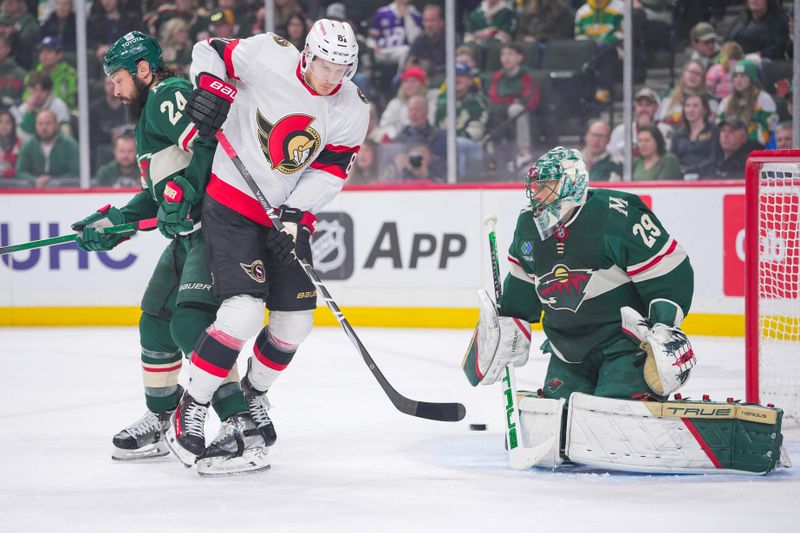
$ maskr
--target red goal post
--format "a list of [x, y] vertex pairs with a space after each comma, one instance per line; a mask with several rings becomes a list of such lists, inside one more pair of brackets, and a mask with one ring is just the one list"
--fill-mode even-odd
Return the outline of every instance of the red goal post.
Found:
[[787, 416], [800, 417], [800, 150], [753, 151], [747, 160], [745, 202], [745, 338], [746, 360], [746, 398], [748, 402], [771, 403], [784, 410]]

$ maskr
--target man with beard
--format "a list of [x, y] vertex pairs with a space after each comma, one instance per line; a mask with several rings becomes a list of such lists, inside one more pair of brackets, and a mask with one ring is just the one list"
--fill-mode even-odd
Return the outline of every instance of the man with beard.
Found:
[[[104, 58], [104, 70], [114, 83], [114, 93], [125, 105], [128, 119], [136, 124], [135, 135], [143, 190], [120, 209], [107, 205], [72, 225], [79, 234], [75, 241], [82, 250], [107, 251], [126, 239], [116, 235], [104, 235], [99, 228], [158, 216], [158, 230], [171, 241], [159, 260], [142, 300], [139, 326], [144, 387], [147, 411], [143, 417], [114, 436], [112, 459], [131, 460], [168, 455], [169, 451], [163, 437], [182, 392], [177, 380], [182, 364], [181, 352], [188, 355], [201, 334], [214, 321], [219, 302], [211, 292], [212, 280], [206, 257], [206, 246], [200, 227], [201, 205], [216, 145], [213, 140], [199, 138], [196, 129], [184, 110], [192, 89], [192, 84], [164, 67], [161, 48], [155, 39], [136, 30], [123, 36], [110, 47]], [[213, 404], [221, 420], [249, 418], [235, 367], [214, 392]], [[263, 429], [270, 435], [271, 427]]]
[[39, 110], [35, 119], [35, 136], [27, 141], [22, 147], [17, 162], [17, 178], [34, 180], [37, 188], [45, 187], [51, 179], [66, 178], [76, 178], [79, 174], [79, 159], [77, 143], [72, 138], [62, 135], [59, 131], [56, 115], [52, 110]]

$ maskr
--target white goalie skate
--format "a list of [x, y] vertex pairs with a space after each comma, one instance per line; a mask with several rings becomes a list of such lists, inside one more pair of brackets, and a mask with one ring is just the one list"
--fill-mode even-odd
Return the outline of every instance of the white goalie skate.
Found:
[[252, 418], [249, 414], [232, 415], [222, 423], [219, 432], [213, 441], [196, 460], [196, 465], [199, 475], [206, 477], [216, 477], [238, 475], [269, 469], [270, 465], [267, 455], [268, 450], [261, 435]]
[[118, 461], [130, 461], [155, 458], [169, 455], [170, 451], [165, 440], [165, 434], [169, 426], [170, 412], [160, 413], [155, 413], [148, 411], [144, 416], [115, 435], [112, 440], [113, 447], [112, 452], [112, 459]]

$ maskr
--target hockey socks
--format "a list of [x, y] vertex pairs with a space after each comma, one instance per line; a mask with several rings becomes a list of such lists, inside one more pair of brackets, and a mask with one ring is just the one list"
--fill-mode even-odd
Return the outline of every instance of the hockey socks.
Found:
[[178, 390], [178, 378], [182, 364], [182, 356], [180, 351], [169, 351], [165, 352], [146, 349], [142, 346], [141, 353], [141, 359], [143, 375], [143, 382], [145, 389], [145, 396], [147, 408], [154, 413], [158, 413], [175, 410], [180, 394]]
[[288, 366], [297, 350], [298, 346], [279, 340], [270, 333], [269, 327], [265, 327], [259, 334], [254, 344], [253, 351], [253, 357], [250, 363], [247, 376], [254, 388], [262, 392], [267, 390], [281, 374], [284, 369]]
[[214, 394], [233, 368], [244, 341], [236, 338], [218, 329], [212, 324], [200, 338], [191, 356], [190, 379], [188, 390], [194, 399], [200, 403], [208, 404]]

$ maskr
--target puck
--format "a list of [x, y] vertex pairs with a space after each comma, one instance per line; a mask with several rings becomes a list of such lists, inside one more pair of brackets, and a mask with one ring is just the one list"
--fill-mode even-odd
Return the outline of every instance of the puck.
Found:
[[487, 428], [486, 424], [470, 424], [469, 429], [472, 431], [485, 431]]

